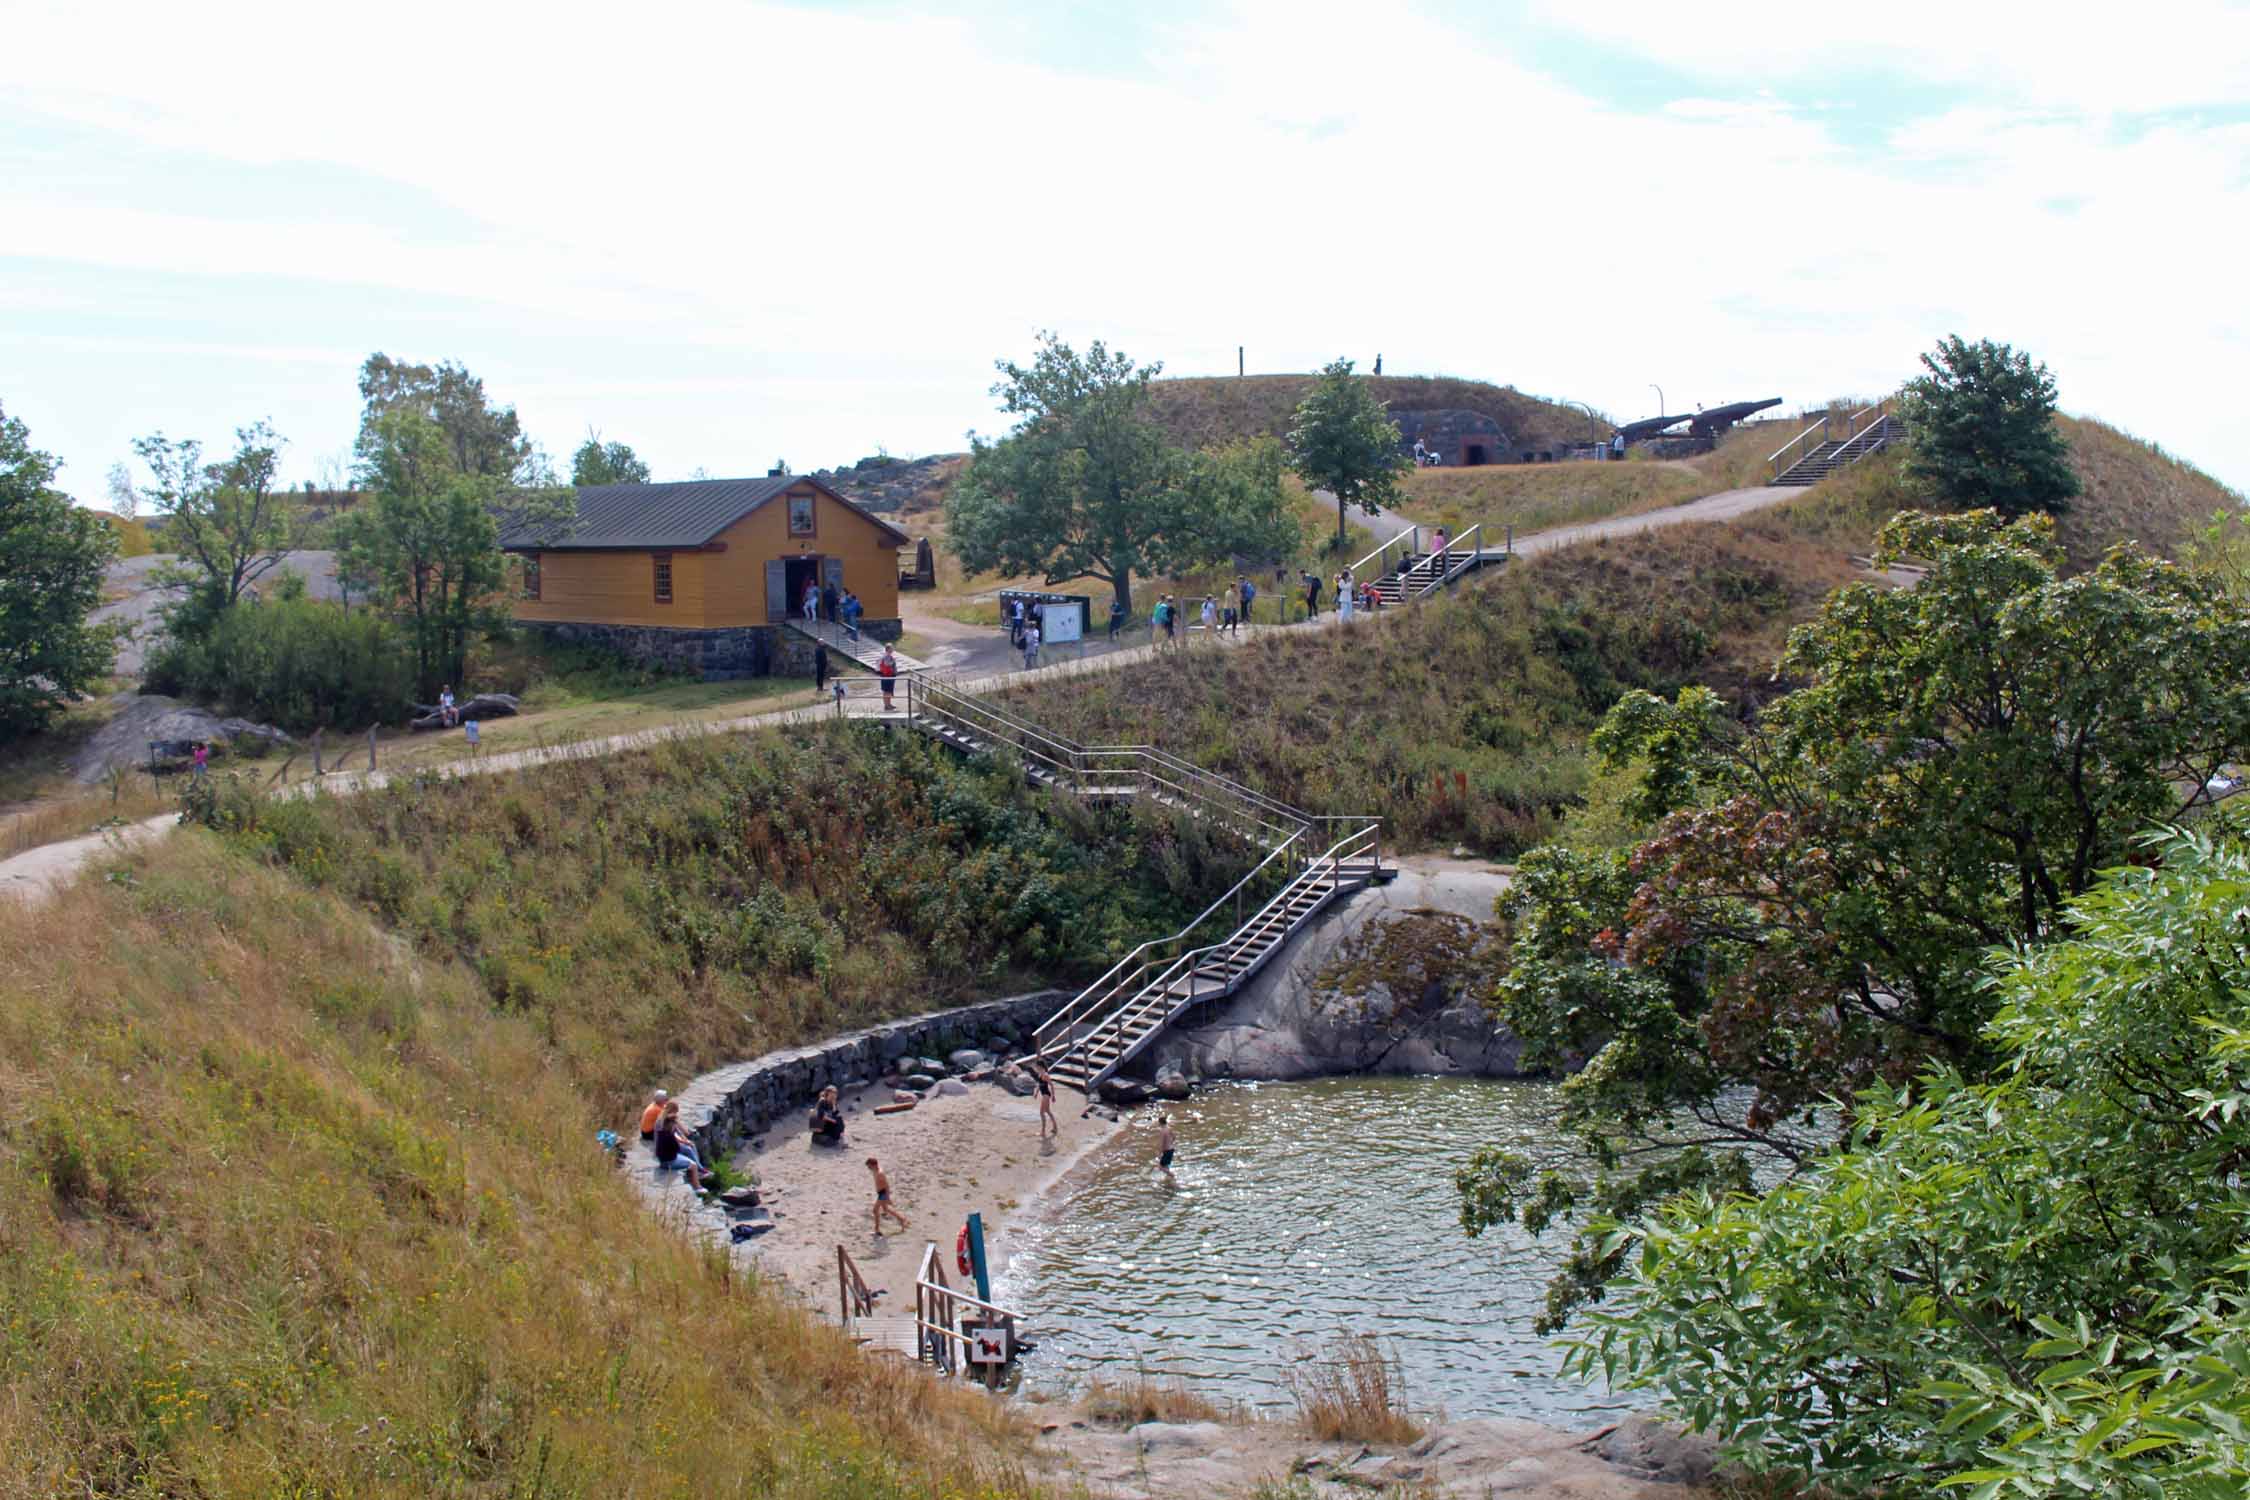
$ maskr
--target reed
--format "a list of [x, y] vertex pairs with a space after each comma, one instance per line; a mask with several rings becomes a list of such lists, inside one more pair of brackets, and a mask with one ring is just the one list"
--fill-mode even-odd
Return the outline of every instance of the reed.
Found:
[[1396, 1359], [1373, 1334], [1341, 1334], [1326, 1352], [1292, 1363], [1285, 1380], [1298, 1408], [1299, 1420], [1309, 1435], [1320, 1440], [1402, 1444], [1418, 1440], [1424, 1430], [1406, 1408], [1403, 1373]]

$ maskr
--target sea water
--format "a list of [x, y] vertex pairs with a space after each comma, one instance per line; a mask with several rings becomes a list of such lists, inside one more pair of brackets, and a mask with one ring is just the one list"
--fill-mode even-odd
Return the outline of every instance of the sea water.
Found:
[[[1559, 1102], [1552, 1084], [1433, 1078], [1357, 1077], [1296, 1083], [1216, 1085], [1179, 1104], [1139, 1109], [1029, 1217], [997, 1287], [998, 1300], [1023, 1312], [1036, 1349], [1024, 1363], [1026, 1388], [1068, 1391], [1093, 1374], [1128, 1381], [1139, 1371], [1183, 1378], [1201, 1393], [1271, 1411], [1292, 1405], [1285, 1372], [1294, 1360], [1321, 1355], [1340, 1332], [1375, 1334], [1397, 1358], [1412, 1408], [1455, 1416], [1508, 1416], [1581, 1426], [1646, 1402], [1563, 1377], [1554, 1343], [1531, 1329], [1571, 1230], [1558, 1224], [1536, 1240], [1511, 1224], [1470, 1239], [1461, 1228], [1453, 1174], [1480, 1145], [1502, 1146], [1545, 1166], [1571, 1167], [1577, 1156], [1553, 1126]], [[1170, 1181], [1156, 1166], [1156, 1123], [1168, 1109], [1179, 1143]]]

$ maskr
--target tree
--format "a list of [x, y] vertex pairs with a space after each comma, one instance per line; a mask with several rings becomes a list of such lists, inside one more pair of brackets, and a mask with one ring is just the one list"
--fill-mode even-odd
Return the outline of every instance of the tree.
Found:
[[280, 444], [269, 423], [263, 420], [236, 431], [237, 449], [219, 463], [203, 463], [201, 444], [193, 440], [171, 441], [160, 432], [134, 442], [133, 448], [155, 477], [146, 493], [166, 519], [164, 543], [182, 562], [169, 578], [188, 585], [188, 596], [168, 615], [171, 630], [194, 632], [196, 620], [206, 620], [239, 601], [247, 587], [279, 564], [291, 545], [296, 512], [288, 492], [275, 486]]
[[[1547, 1218], [1589, 1206], [1627, 1218], [1695, 1178], [1746, 1185], [1749, 1154], [1789, 1171], [1818, 1158], [1832, 1135], [1826, 1105], [1941, 1063], [1979, 1080], [1995, 1063], [1983, 1029], [1993, 1003], [1980, 963], [1988, 947], [2049, 941], [2069, 907], [2145, 828], [2209, 804], [2211, 778], [2250, 750], [2250, 614], [2207, 577], [2125, 549], [2077, 579], [2058, 579], [2051, 521], [2039, 516], [2006, 527], [1983, 511], [1962, 517], [1898, 516], [1882, 533], [1882, 555], [1930, 557], [1932, 569], [1919, 588], [1846, 587], [1792, 638], [1782, 667], [1811, 681], [1741, 726], [1703, 689], [1622, 699], [1594, 738], [1607, 761], [1646, 765], [1631, 808], [1654, 832], [1628, 855], [1535, 851], [1512, 894], [1512, 966], [1495, 1005], [1537, 1066], [1591, 1059], [1565, 1087], [1565, 1121], [1593, 1148], [1601, 1173], [1592, 1183], [1533, 1175], [1523, 1163], [1486, 1155], [1462, 1178], [1464, 1222], [1474, 1230], [1511, 1217]], [[1616, 1271], [1618, 1246], [1582, 1240], [1549, 1307], [1551, 1325]]]
[[1013, 433], [995, 444], [974, 438], [971, 462], [950, 492], [947, 508], [951, 545], [967, 570], [1042, 574], [1050, 585], [1088, 577], [1110, 584], [1118, 602], [1130, 611], [1134, 576], [1228, 561], [1233, 556], [1285, 556], [1299, 540], [1279, 484], [1279, 458], [1270, 443], [1199, 455], [1185, 454], [1144, 413], [1148, 384], [1162, 366], [1140, 367], [1097, 340], [1083, 356], [1048, 333], [1030, 367], [999, 362], [1004, 379], [992, 388], [1005, 410], [1023, 419]]
[[59, 712], [111, 670], [119, 627], [88, 623], [100, 603], [104, 569], [116, 550], [115, 532], [97, 516], [76, 506], [50, 485], [58, 466], [50, 456], [31, 447], [26, 424], [0, 410], [0, 744], [45, 728]]
[[1904, 394], [1908, 473], [1961, 510], [1990, 508], [2011, 519], [2033, 512], [2060, 514], [2081, 488], [2056, 422], [2056, 386], [2046, 367], [2004, 344], [1984, 340], [1971, 345], [1956, 335], [1942, 339], [1933, 353], [1920, 356], [1926, 373], [1907, 384]]
[[590, 432], [573, 456], [572, 484], [583, 487], [619, 484], [643, 484], [649, 481], [650, 472], [646, 463], [639, 459], [631, 447], [621, 442], [602, 443], [597, 433]]
[[453, 469], [461, 475], [532, 484], [552, 484], [552, 475], [535, 473], [540, 457], [524, 434], [514, 408], [494, 405], [488, 400], [483, 381], [457, 362], [442, 362], [435, 366], [405, 364], [377, 351], [363, 363], [358, 383], [364, 411], [355, 454], [362, 470], [373, 461], [383, 441], [377, 431], [381, 417], [405, 410], [422, 416], [440, 429]]
[[106, 487], [112, 512], [122, 519], [129, 521], [137, 519], [140, 497], [126, 465], [120, 462], [112, 464], [106, 475]]
[[490, 476], [462, 473], [453, 465], [450, 440], [437, 422], [410, 408], [380, 414], [363, 437], [359, 480], [371, 497], [338, 519], [339, 573], [385, 607], [406, 627], [415, 657], [417, 689], [432, 698], [441, 684], [463, 680], [471, 639], [505, 629], [506, 615], [492, 602], [506, 575], [494, 510], [496, 483]]
[[1370, 516], [1397, 500], [1400, 476], [1411, 468], [1411, 460], [1400, 451], [1400, 431], [1370, 387], [1353, 375], [1354, 361], [1339, 358], [1323, 370], [1319, 382], [1297, 408], [1288, 441], [1291, 468], [1313, 489], [1330, 491], [1337, 499], [1337, 550], [1346, 547], [1346, 507], [1354, 504]]
[[2249, 1156], [2250, 938], [2242, 917], [2250, 860], [2241, 820], [2221, 815], [2143, 849], [2156, 868], [2115, 868], [2071, 904], [2056, 942], [1991, 955], [1999, 1007], [1984, 1036], [1997, 1061], [1989, 1082], [1938, 1066], [1907, 1087], [1878, 1082], [1860, 1097], [1852, 1136], [1799, 1178], [1764, 1196], [1694, 1194], [1639, 1225], [1608, 1224], [1632, 1267], [1569, 1360], [1574, 1370], [1658, 1389], [1691, 1426], [1726, 1435], [1753, 1466], [1815, 1467], [1872, 1488], [1917, 1492], [1948, 1475], [1975, 1494], [2241, 1496], [2250, 1484], [2250, 1319], [2240, 1280], [2250, 1207], [2240, 1173]]

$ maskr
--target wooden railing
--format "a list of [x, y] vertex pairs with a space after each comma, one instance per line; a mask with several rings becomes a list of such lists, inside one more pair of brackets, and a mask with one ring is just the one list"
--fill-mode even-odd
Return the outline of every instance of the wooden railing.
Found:
[[993, 1362], [976, 1359], [979, 1330], [1004, 1329], [1005, 1349], [1013, 1356], [1019, 1314], [949, 1286], [937, 1244], [927, 1243], [917, 1272], [914, 1323], [919, 1357], [944, 1373], [965, 1373], [978, 1369], [989, 1369], [995, 1381], [1005, 1361]]
[[843, 1245], [839, 1244], [836, 1250], [839, 1297], [839, 1321], [849, 1329], [856, 1319], [872, 1315], [877, 1295], [868, 1288], [856, 1264]]

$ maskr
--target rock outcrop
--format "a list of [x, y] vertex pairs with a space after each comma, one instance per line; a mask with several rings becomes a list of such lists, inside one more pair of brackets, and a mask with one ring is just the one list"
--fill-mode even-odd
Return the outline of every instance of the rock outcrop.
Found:
[[1491, 920], [1494, 900], [1508, 887], [1505, 873], [1476, 865], [1424, 864], [1402, 868], [1394, 883], [1365, 890], [1303, 931], [1237, 994], [1206, 1018], [1171, 1031], [1138, 1059], [1135, 1071], [1156, 1079], [1175, 1072], [1192, 1079], [1280, 1080], [1367, 1073], [1519, 1077], [1520, 1046], [1485, 1010], [1478, 996], [1452, 994], [1439, 987], [1421, 994], [1397, 995], [1380, 981], [1343, 991], [1324, 981], [1358, 938], [1380, 924], [1430, 912], [1481, 923]]
[[[244, 738], [278, 744], [292, 743], [291, 737], [280, 729], [241, 718], [223, 717], [173, 698], [152, 694], [127, 696], [123, 708], [91, 736], [73, 758], [71, 769], [76, 780], [84, 785], [99, 782], [112, 767], [135, 769], [150, 765], [152, 744], [172, 746], [198, 742], [224, 747]], [[168, 763], [180, 759], [176, 754], [158, 753], [157, 760]]]

